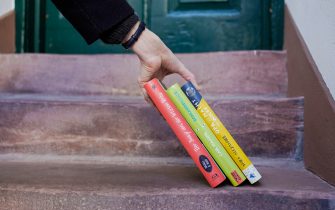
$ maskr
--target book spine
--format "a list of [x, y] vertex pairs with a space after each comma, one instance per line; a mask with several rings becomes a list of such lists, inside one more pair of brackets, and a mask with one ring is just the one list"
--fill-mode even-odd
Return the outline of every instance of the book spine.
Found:
[[158, 79], [153, 79], [145, 84], [144, 87], [153, 102], [162, 115], [169, 125], [194, 162], [210, 185], [213, 188], [217, 186], [225, 180], [226, 178], [210, 155], [201, 143], [173, 103], [169, 98], [164, 88], [161, 84]]
[[247, 178], [252, 185], [261, 179], [261, 175], [237, 143], [230, 133], [223, 124], [214, 112], [201, 95], [195, 88], [191, 82], [187, 82], [186, 84], [182, 86], [182, 90], [188, 98], [195, 108], [200, 115], [213, 132], [217, 138]]
[[193, 130], [197, 135], [213, 158], [229, 180], [230, 180], [233, 186], [237, 186], [243, 182], [246, 178], [217, 139], [213, 133], [200, 116], [195, 109], [186, 96], [182, 91], [179, 85], [176, 84], [167, 89], [168, 95], [184, 117]]

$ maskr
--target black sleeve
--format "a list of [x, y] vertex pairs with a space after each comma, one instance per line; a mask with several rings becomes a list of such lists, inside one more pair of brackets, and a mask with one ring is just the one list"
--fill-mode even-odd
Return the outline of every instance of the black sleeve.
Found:
[[101, 37], [109, 37], [109, 43], [118, 43], [120, 39], [121, 39], [127, 35], [131, 28], [136, 22], [134, 22], [134, 17], [138, 19], [133, 10], [126, 0], [53, 0], [52, 1], [63, 15], [76, 29], [84, 38], [89, 45]]

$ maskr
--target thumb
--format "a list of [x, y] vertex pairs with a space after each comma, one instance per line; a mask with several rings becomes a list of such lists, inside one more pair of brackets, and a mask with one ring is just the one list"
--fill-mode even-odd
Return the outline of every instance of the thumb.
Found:
[[141, 64], [140, 67], [140, 74], [137, 80], [139, 86], [141, 90], [141, 92], [144, 98], [148, 103], [153, 105], [153, 102], [151, 100], [144, 87], [145, 84], [153, 78], [153, 74], [149, 69], [148, 71], [148, 67], [143, 64]]

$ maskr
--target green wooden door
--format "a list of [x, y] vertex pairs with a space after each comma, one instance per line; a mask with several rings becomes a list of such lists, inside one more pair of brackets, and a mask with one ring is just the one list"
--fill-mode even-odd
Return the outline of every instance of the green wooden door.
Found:
[[[128, 2], [133, 6], [140, 18], [146, 22], [149, 28], [159, 35], [164, 42], [175, 52], [198, 52], [219, 51], [238, 50], [271, 49], [278, 50], [282, 48], [283, 30], [283, 0], [162, 0], [129, 0]], [[98, 41], [92, 45], [88, 46], [83, 39], [68, 22], [57, 10], [50, 0], [16, 0], [17, 26], [17, 52], [36, 52], [59, 53], [120, 53], [127, 52], [119, 46], [111, 46]]]

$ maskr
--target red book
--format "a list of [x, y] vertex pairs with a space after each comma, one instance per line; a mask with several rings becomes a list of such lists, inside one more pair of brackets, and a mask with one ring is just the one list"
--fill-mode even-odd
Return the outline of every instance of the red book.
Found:
[[153, 79], [145, 84], [144, 88], [145, 88], [148, 94], [155, 105], [167, 122], [175, 134], [195, 163], [210, 185], [213, 188], [217, 186], [225, 180], [226, 178], [215, 162], [207, 151], [191, 128], [173, 103], [169, 98], [164, 88], [161, 84], [158, 79]]

